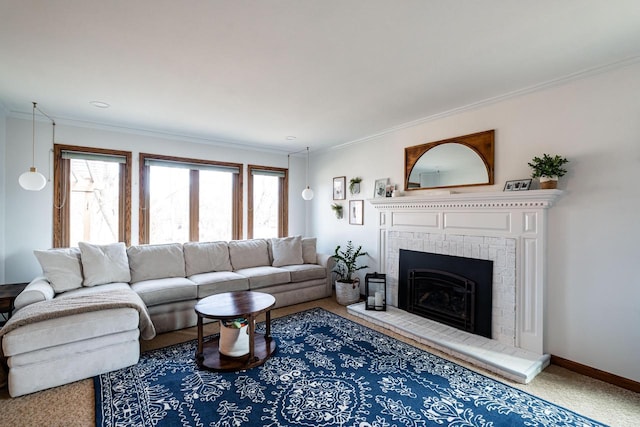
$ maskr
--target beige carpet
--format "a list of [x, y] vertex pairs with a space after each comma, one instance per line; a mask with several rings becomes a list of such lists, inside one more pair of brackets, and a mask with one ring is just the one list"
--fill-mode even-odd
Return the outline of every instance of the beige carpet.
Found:
[[[318, 306], [378, 330], [453, 361], [544, 399], [611, 426], [631, 426], [635, 427], [640, 425], [640, 394], [623, 389], [583, 376], [553, 365], [548, 368], [527, 385], [516, 384], [485, 371], [474, 367], [393, 333], [367, 323], [347, 314], [345, 307], [338, 305], [332, 297], [317, 301], [274, 310], [272, 316], [276, 317]], [[95, 424], [94, 405], [94, 391], [92, 378], [82, 381], [13, 399], [9, 397], [6, 388], [0, 390], [0, 427], [33, 426], [91, 426]], [[142, 351], [163, 347], [168, 345], [197, 338], [195, 327], [184, 330], [163, 334], [150, 341], [141, 341]], [[205, 325], [205, 334], [217, 333], [217, 324]]]

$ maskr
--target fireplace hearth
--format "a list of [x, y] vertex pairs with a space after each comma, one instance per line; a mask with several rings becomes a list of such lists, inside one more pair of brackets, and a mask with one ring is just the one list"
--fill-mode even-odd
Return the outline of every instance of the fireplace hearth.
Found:
[[414, 314], [469, 332], [486, 337], [491, 339], [492, 309], [492, 287], [493, 261], [407, 250], [400, 250], [400, 270], [398, 307]]

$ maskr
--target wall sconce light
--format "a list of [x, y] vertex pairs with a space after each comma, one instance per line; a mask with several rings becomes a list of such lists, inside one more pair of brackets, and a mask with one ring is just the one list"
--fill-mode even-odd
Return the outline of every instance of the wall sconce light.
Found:
[[55, 141], [55, 121], [39, 109], [37, 107], [37, 103], [33, 101], [32, 124], [32, 165], [29, 170], [20, 175], [19, 180], [19, 184], [23, 189], [31, 191], [40, 191], [46, 184], [46, 178], [41, 173], [37, 172], [35, 165], [35, 115], [36, 109], [52, 121], [53, 129], [53, 134], [52, 141]]

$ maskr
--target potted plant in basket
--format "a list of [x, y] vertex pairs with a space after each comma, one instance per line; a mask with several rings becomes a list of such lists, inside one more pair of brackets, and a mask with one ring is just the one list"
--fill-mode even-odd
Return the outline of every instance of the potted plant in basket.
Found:
[[369, 266], [357, 265], [358, 258], [368, 254], [362, 251], [362, 246], [354, 247], [351, 241], [348, 241], [345, 250], [341, 250], [340, 244], [336, 248], [333, 257], [336, 262], [333, 272], [337, 273], [337, 279], [335, 283], [336, 289], [336, 298], [338, 303], [342, 305], [348, 305], [356, 302], [360, 299], [359, 278], [353, 276], [356, 271], [367, 268]]
[[558, 178], [564, 176], [568, 171], [561, 166], [569, 162], [566, 158], [558, 155], [553, 156], [553, 157], [545, 153], [542, 158], [536, 156], [528, 165], [533, 169], [532, 178], [539, 178], [540, 184], [540, 188], [545, 189], [552, 189], [557, 187]]

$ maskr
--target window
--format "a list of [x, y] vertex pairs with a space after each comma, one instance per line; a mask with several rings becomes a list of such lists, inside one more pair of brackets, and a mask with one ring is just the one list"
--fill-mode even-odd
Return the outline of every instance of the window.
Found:
[[249, 165], [248, 200], [248, 238], [260, 238], [281, 237], [288, 236], [288, 177], [286, 169], [253, 165]]
[[121, 241], [130, 245], [131, 201], [131, 152], [54, 144], [54, 168], [53, 247], [74, 247], [81, 241], [103, 244]]
[[162, 243], [196, 241], [210, 241], [240, 239], [242, 234], [242, 164], [198, 160], [140, 153], [140, 243]]

